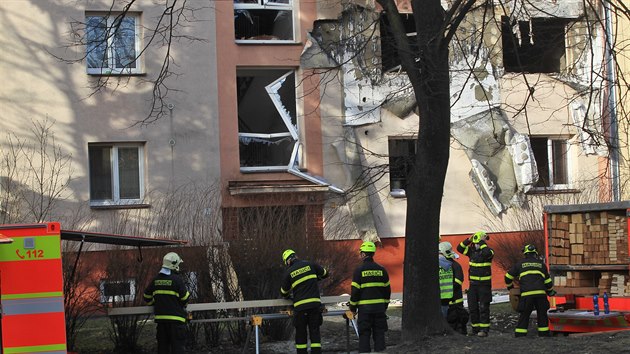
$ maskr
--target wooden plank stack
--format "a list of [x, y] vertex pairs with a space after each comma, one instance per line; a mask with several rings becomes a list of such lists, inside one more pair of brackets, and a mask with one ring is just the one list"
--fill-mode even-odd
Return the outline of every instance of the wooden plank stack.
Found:
[[[551, 236], [549, 240], [550, 252], [550, 264], [557, 265], [578, 266], [576, 271], [554, 272], [554, 283], [556, 287], [561, 287], [564, 293], [585, 295], [598, 293], [602, 295], [605, 291], [611, 296], [630, 296], [630, 273], [626, 270], [619, 270], [619, 265], [630, 265], [628, 250], [627, 218], [624, 210], [610, 210], [598, 212], [579, 212], [567, 214], [550, 214]], [[597, 271], [587, 269], [589, 265], [599, 266]], [[617, 266], [615, 270], [606, 270], [606, 265]]]

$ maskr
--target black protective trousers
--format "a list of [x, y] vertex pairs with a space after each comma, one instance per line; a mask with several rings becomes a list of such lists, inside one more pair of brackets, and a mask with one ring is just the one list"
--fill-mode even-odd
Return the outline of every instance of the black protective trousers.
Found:
[[[322, 313], [319, 307], [299, 311], [295, 311], [294, 316], [294, 325], [296, 329], [295, 340], [296, 350], [298, 354], [304, 354], [308, 353], [308, 338], [310, 339], [311, 354], [317, 354], [321, 353], [321, 340], [320, 327], [323, 321]], [[308, 331], [308, 336], [307, 335], [307, 329]]]
[[157, 332], [156, 336], [158, 347], [158, 354], [178, 354], [185, 353], [186, 329], [185, 323], [173, 321], [174, 322], [157, 322]]
[[376, 313], [362, 313], [359, 311], [357, 323], [359, 335], [359, 353], [367, 353], [371, 352], [371, 341], [373, 338], [374, 344], [374, 349], [376, 352], [380, 352], [384, 351], [386, 347], [385, 340], [385, 333], [388, 329], [387, 322], [387, 317], [384, 312]]
[[491, 282], [481, 284], [475, 283], [470, 285], [467, 297], [473, 334], [482, 331], [487, 333], [489, 331], [490, 323], [490, 303], [492, 299], [491, 286]]
[[515, 337], [521, 337], [527, 335], [530, 318], [532, 312], [535, 308], [537, 315], [538, 336], [549, 336], [548, 314], [547, 314], [550, 307], [548, 299], [545, 295], [534, 295], [532, 296], [525, 296], [520, 298], [518, 308], [517, 308], [520, 314], [515, 330]]

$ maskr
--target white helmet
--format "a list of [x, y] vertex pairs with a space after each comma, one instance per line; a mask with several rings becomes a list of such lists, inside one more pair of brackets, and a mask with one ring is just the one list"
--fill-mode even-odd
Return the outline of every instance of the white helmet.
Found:
[[444, 257], [449, 258], [459, 258], [459, 256], [452, 250], [452, 246], [450, 242], [444, 241], [446, 242], [440, 242], [439, 245], [439, 253], [443, 255]]
[[170, 252], [165, 255], [163, 259], [163, 263], [162, 267], [165, 268], [177, 271], [179, 271], [179, 265], [184, 262], [183, 261], [179, 255], [174, 252]]

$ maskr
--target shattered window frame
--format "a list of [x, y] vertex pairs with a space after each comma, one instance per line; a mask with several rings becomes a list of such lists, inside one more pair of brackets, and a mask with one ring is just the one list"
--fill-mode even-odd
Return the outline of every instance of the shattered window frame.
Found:
[[[119, 75], [142, 74], [143, 69], [139, 54], [141, 50], [141, 28], [140, 13], [130, 12], [124, 14], [115, 12], [86, 12], [85, 16], [86, 72], [91, 75]], [[134, 33], [128, 33], [131, 29]]]
[[[386, 12], [384, 11], [380, 12], [379, 26], [380, 35], [381, 65], [382, 71], [386, 74], [401, 71], [401, 61], [399, 56], [397, 47], [394, 40], [393, 35], [388, 29], [389, 25]], [[417, 32], [415, 28], [415, 21], [413, 13], [400, 13], [409, 43], [409, 44], [413, 51], [417, 46]]]
[[295, 1], [291, 0], [235, 0], [233, 4], [234, 8], [235, 36], [235, 42], [243, 44], [248, 43], [295, 43], [297, 34], [297, 11], [295, 7]]
[[501, 16], [502, 53], [504, 72], [519, 73], [559, 73], [566, 67], [567, 49], [567, 28], [575, 20], [558, 17], [535, 17], [527, 21], [513, 20], [506, 16]]
[[394, 192], [400, 190], [406, 190], [410, 173], [411, 173], [417, 152], [417, 138], [412, 136], [388, 136], [389, 176], [390, 192]]
[[[530, 143], [532, 148], [538, 171], [539, 178], [533, 190], [559, 190], [570, 189], [571, 184], [570, 167], [570, 148], [569, 139], [565, 137], [530, 136]], [[545, 155], [541, 156], [543, 150]]]
[[[258, 131], [244, 132], [241, 125], [242, 122], [246, 122], [247, 118], [241, 118], [240, 101], [238, 106], [239, 114], [239, 163], [241, 172], [262, 172], [285, 171], [292, 169], [298, 169], [301, 143], [298, 131], [298, 123], [297, 116], [292, 118], [291, 113], [297, 115], [297, 103], [296, 70], [290, 69], [283, 74], [264, 87], [269, 99], [272, 103], [286, 130], [280, 131]], [[255, 166], [243, 164], [252, 159], [247, 157], [247, 151], [248, 145], [256, 143], [266, 144], [269, 147], [275, 146], [281, 149], [286, 148], [285, 152], [290, 148], [291, 151], [285, 164], [281, 164], [257, 165]], [[271, 71], [285, 71], [285, 69], [270, 68], [268, 69], [237, 69], [237, 77], [256, 77], [250, 73], [258, 71], [262, 74]], [[287, 84], [292, 84], [293, 88], [292, 107], [286, 107], [280, 90]], [[269, 150], [269, 154], [274, 156], [258, 157], [258, 159], [271, 159], [282, 158], [282, 156], [277, 156], [276, 151]], [[261, 149], [253, 148], [260, 153], [264, 153]], [[286, 80], [292, 75], [293, 75], [293, 80]], [[239, 84], [237, 82], [237, 90], [240, 90]]]
[[[144, 143], [89, 143], [88, 147], [90, 206], [97, 207], [135, 205], [142, 204], [144, 199], [145, 157]], [[136, 151], [136, 156], [126, 155], [133, 159], [128, 166], [133, 166], [133, 170], [120, 167], [125, 165], [125, 154], [120, 152], [125, 150]], [[103, 159], [99, 160], [97, 154], [108, 154], [102, 155]]]

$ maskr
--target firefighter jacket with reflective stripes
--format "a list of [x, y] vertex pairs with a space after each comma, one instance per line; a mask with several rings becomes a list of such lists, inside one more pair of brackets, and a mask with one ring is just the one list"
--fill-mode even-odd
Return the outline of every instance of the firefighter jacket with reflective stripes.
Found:
[[463, 292], [462, 288], [464, 277], [463, 270], [461, 266], [457, 261], [453, 259], [448, 259], [452, 263], [454, 280], [453, 297], [449, 303], [450, 305], [457, 304], [463, 304]]
[[283, 296], [288, 298], [292, 295], [294, 310], [299, 311], [319, 307], [321, 303], [318, 281], [327, 277], [328, 273], [326, 269], [315, 263], [304, 260], [296, 259], [287, 269], [283, 277], [282, 285], [280, 291]]
[[358, 309], [359, 313], [381, 313], [386, 311], [390, 301], [391, 289], [388, 274], [384, 267], [373, 261], [373, 257], [367, 257], [360, 266], [355, 269], [352, 280], [351, 289], [350, 306]]
[[440, 297], [442, 301], [446, 301], [447, 305], [453, 297], [454, 285], [454, 272], [453, 268], [452, 263], [448, 260], [442, 255], [439, 255], [439, 275]]
[[[491, 263], [495, 252], [483, 241], [481, 241], [477, 244], [472, 243], [471, 239], [466, 239], [457, 246], [457, 251], [470, 258], [469, 259], [469, 278], [471, 285], [477, 284], [480, 285], [491, 285]], [[477, 249], [476, 245], [480, 245]]]
[[175, 273], [168, 274], [159, 273], [152, 281], [144, 292], [144, 299], [148, 304], [154, 306], [154, 316], [155, 322], [165, 322], [172, 321], [186, 323], [187, 313], [185, 307], [190, 295], [186, 289], [183, 280]]
[[505, 281], [509, 290], [514, 286], [515, 279], [520, 285], [520, 296], [522, 297], [538, 295], [544, 296], [553, 289], [553, 283], [550, 277], [545, 263], [538, 258], [535, 253], [528, 253], [523, 260], [520, 261], [511, 268], [505, 275]]

